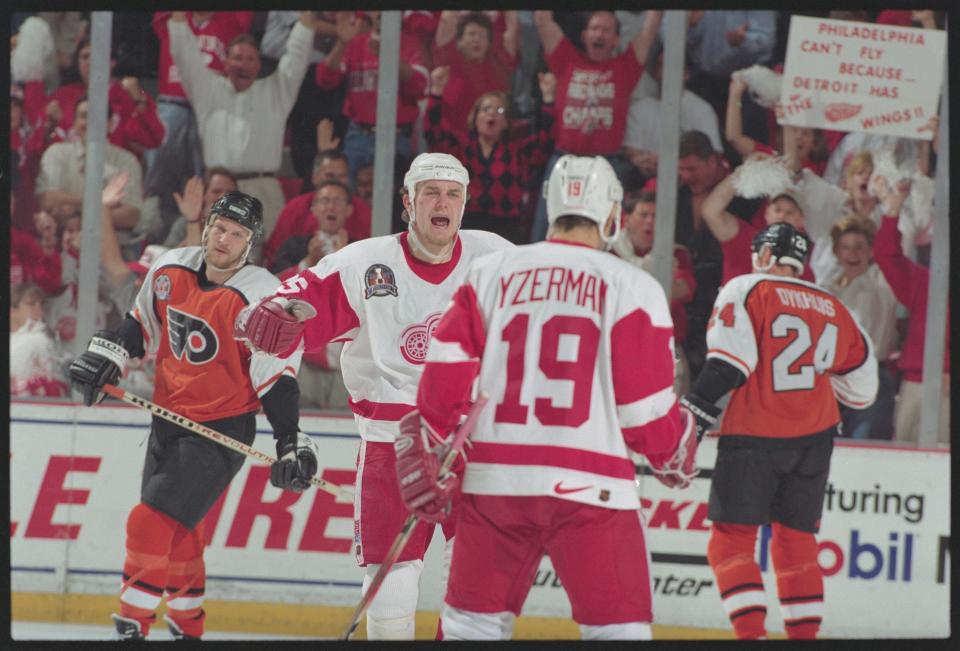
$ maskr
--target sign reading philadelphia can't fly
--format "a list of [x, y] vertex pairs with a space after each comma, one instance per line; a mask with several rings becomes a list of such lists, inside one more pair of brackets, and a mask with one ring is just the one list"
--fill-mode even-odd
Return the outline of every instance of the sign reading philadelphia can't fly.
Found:
[[919, 139], [931, 139], [934, 133], [929, 129], [921, 130], [936, 113], [942, 83], [947, 34], [943, 31], [878, 24], [794, 16], [791, 20], [780, 102], [776, 110], [779, 124], [847, 131], [861, 131]]

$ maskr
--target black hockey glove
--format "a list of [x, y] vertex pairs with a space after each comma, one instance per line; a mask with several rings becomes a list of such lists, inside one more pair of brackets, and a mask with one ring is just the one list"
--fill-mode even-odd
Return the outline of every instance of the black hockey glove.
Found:
[[686, 408], [696, 418], [696, 435], [698, 443], [702, 439], [705, 432], [716, 427], [722, 409], [710, 402], [694, 393], [690, 393], [681, 397], [679, 401], [681, 406]]
[[278, 461], [271, 466], [270, 482], [273, 486], [295, 492], [301, 492], [308, 488], [311, 484], [310, 480], [316, 473], [318, 469], [318, 451], [310, 436], [300, 432], [294, 437], [284, 437], [276, 442]]
[[74, 387], [83, 394], [84, 404], [89, 406], [100, 403], [106, 395], [100, 389], [106, 384], [116, 384], [129, 357], [128, 351], [124, 348], [122, 338], [116, 333], [105, 330], [99, 330], [92, 337], [87, 350], [72, 362], [69, 367], [69, 376]]

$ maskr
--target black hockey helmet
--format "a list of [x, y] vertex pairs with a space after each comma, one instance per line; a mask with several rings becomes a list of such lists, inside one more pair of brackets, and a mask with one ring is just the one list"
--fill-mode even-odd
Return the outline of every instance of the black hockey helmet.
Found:
[[253, 235], [251, 242], [256, 243], [263, 235], [263, 207], [259, 199], [240, 191], [230, 191], [221, 196], [211, 207], [210, 216], [219, 215], [232, 220], [252, 231]]
[[784, 222], [771, 224], [759, 232], [753, 237], [751, 247], [753, 253], [758, 255], [764, 246], [769, 246], [775, 263], [790, 265], [802, 273], [810, 248], [810, 241], [803, 232], [799, 231], [790, 224]]

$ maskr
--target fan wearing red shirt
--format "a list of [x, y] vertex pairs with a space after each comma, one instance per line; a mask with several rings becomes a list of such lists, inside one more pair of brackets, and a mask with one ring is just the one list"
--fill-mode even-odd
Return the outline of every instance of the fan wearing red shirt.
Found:
[[[907, 331], [898, 364], [902, 376], [894, 417], [895, 439], [900, 442], [918, 442], [919, 428], [923, 387], [923, 364], [930, 270], [911, 260], [903, 253], [901, 232], [898, 227], [898, 217], [902, 206], [909, 194], [909, 186], [891, 189], [885, 178], [879, 175], [874, 181], [871, 188], [882, 202], [884, 216], [874, 241], [874, 258], [897, 299], [909, 312]], [[950, 331], [948, 314], [944, 352], [942, 391], [937, 442], [949, 445], [950, 437]]]
[[[313, 235], [317, 227], [317, 219], [310, 211], [316, 191], [311, 191], [292, 198], [284, 207], [277, 219], [277, 223], [263, 248], [264, 265], [268, 268], [272, 268], [275, 256], [284, 242], [291, 237]], [[312, 181], [315, 188], [326, 180], [334, 180], [346, 186], [348, 179], [348, 165], [346, 155], [333, 149], [319, 152], [315, 161]], [[350, 242], [371, 237], [371, 205], [352, 192], [349, 200], [352, 210], [346, 220], [345, 227]]]
[[[631, 94], [644, 69], [650, 47], [656, 37], [662, 18], [662, 11], [649, 10], [642, 28], [621, 54], [615, 54], [619, 44], [619, 21], [611, 11], [594, 11], [580, 37], [585, 51], [580, 51], [567, 39], [549, 11], [534, 11], [534, 20], [550, 70], [558, 79], [556, 105], [557, 121], [555, 129], [556, 149], [545, 169], [552, 169], [557, 159], [567, 153], [581, 156], [600, 155], [606, 157], [620, 178], [624, 164], [620, 151], [625, 130]], [[531, 237], [533, 243], [545, 239], [547, 226], [545, 202], [542, 197], [538, 201]]]
[[[357, 167], [374, 162], [374, 133], [376, 118], [380, 31], [380, 11], [364, 12], [371, 22], [371, 30], [361, 33], [362, 19], [342, 11], [337, 18], [337, 41], [325, 59], [316, 67], [316, 81], [319, 88], [329, 89], [337, 87], [343, 80], [347, 79], [347, 91], [343, 111], [350, 121], [343, 143], [343, 150], [348, 159], [350, 174], [350, 186], [354, 184]], [[405, 161], [412, 159], [411, 134], [419, 113], [418, 102], [424, 95], [428, 81], [428, 71], [422, 64], [422, 53], [415, 37], [401, 30], [397, 114], [396, 155]]]
[[443, 11], [434, 41], [433, 67], [449, 66], [449, 81], [444, 88], [441, 101], [444, 128], [463, 140], [468, 136], [467, 118], [474, 103], [483, 93], [495, 91], [509, 92], [512, 75], [516, 67], [519, 32], [516, 10], [503, 12], [507, 27], [499, 41], [495, 37], [493, 23], [488, 15], [480, 12]]
[[[703, 220], [719, 243], [723, 254], [723, 271], [720, 285], [724, 285], [734, 277], [753, 272], [750, 252], [752, 239], [761, 229], [751, 222], [744, 221], [726, 210], [736, 193], [734, 182], [737, 174], [743, 173], [743, 165], [725, 178], [705, 197], [701, 206]], [[798, 230], [804, 231], [804, 214], [799, 199], [799, 195], [793, 189], [785, 189], [772, 195], [763, 214], [766, 225], [777, 223], [788, 223]], [[804, 260], [803, 271], [799, 277], [809, 282], [815, 282], [814, 276], [808, 262]]]
[[[152, 97], [140, 87], [137, 77], [127, 76], [121, 80], [111, 79], [108, 94], [109, 118], [107, 127], [109, 143], [128, 150], [140, 159], [144, 151], [160, 146], [166, 131], [157, 114], [157, 107]], [[80, 98], [86, 95], [89, 82], [91, 46], [87, 37], [78, 44], [76, 55], [76, 66], [82, 81], [60, 86], [48, 98], [58, 104], [61, 116], [56, 136], [62, 141], [69, 140], [74, 121], [75, 106]], [[111, 73], [116, 62], [111, 55]]]

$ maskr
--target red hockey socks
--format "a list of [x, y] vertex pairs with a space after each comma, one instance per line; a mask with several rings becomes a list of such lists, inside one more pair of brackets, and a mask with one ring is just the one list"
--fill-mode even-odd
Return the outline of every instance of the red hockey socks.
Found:
[[760, 569], [753, 556], [758, 529], [757, 525], [739, 525], [713, 522], [707, 549], [707, 557], [716, 579], [725, 611], [730, 619], [738, 639], [757, 639], [765, 636], [766, 599]]
[[159, 603], [167, 581], [168, 557], [175, 530], [179, 525], [175, 520], [142, 503], [133, 507], [128, 517], [126, 529], [126, 556], [123, 569], [123, 581], [120, 594], [120, 616], [138, 620], [144, 637], [148, 634], [150, 625], [156, 621], [155, 611]]
[[797, 530], [778, 523], [773, 523], [770, 553], [777, 579], [777, 588], [787, 636], [791, 639], [816, 639], [822, 619], [823, 609], [823, 577], [817, 561], [818, 548], [813, 534]]
[[204, 545], [203, 538], [203, 521], [190, 531], [181, 525], [177, 528], [172, 543], [166, 589], [167, 595], [167, 617], [172, 620], [186, 638], [198, 638], [202, 637], [205, 615], [202, 606], [205, 588], [205, 568], [203, 558]]

